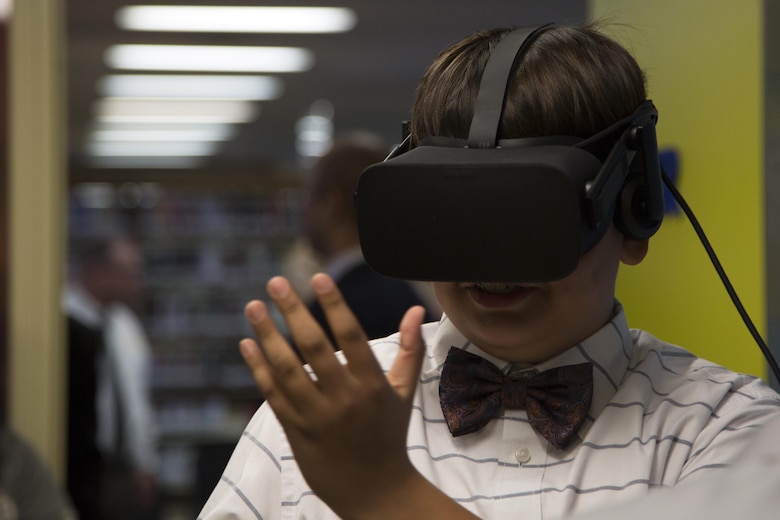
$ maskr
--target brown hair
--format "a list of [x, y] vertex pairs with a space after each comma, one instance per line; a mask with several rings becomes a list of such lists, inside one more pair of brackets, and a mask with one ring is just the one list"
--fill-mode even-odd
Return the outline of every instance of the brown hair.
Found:
[[[505, 139], [537, 136], [564, 135], [586, 138], [634, 112], [646, 98], [644, 74], [635, 60], [624, 47], [602, 34], [591, 23], [579, 26], [554, 26], [541, 33], [532, 43], [516, 65], [507, 90], [505, 106], [498, 137]], [[492, 49], [512, 28], [500, 28], [475, 33], [442, 51], [429, 67], [418, 86], [411, 117], [412, 145], [418, 144], [425, 136], [467, 138], [482, 74]]]

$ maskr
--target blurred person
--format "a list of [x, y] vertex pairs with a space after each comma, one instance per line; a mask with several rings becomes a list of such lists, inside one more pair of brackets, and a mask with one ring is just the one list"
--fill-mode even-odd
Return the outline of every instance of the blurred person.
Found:
[[148, 379], [150, 348], [143, 326], [133, 309], [140, 295], [142, 284], [142, 259], [138, 244], [129, 236], [115, 235], [74, 242], [70, 277], [62, 301], [68, 324], [68, 402], [67, 485], [81, 520], [102, 519], [135, 519], [151, 514], [156, 498], [156, 473], [157, 457], [153, 419], [149, 396]]
[[[305, 237], [321, 264], [321, 269], [332, 277], [369, 338], [383, 337], [397, 330], [402, 317], [409, 307], [420, 304], [426, 308], [426, 321], [438, 319], [436, 308], [409, 281], [380, 276], [367, 265], [361, 252], [354, 201], [354, 195], [361, 172], [370, 165], [384, 161], [388, 151], [380, 140], [369, 134], [357, 133], [336, 140], [329, 151], [315, 162], [310, 172], [306, 187], [309, 197], [303, 208], [303, 225]], [[308, 305], [310, 312], [332, 339], [332, 333], [319, 303], [312, 298]], [[307, 273], [306, 280], [314, 273]]]
[[77, 518], [67, 496], [54, 479], [52, 475], [32, 446], [22, 437], [5, 424], [0, 429], [0, 520], [21, 520], [26, 519], [49, 520], [69, 520]]

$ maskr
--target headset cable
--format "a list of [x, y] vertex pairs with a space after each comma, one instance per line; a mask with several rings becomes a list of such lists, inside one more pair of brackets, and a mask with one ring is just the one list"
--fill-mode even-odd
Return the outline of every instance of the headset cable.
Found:
[[661, 172], [663, 181], [689, 220], [703, 246], [738, 312], [766, 359], [776, 379], [780, 382], [780, 369], [770, 350], [758, 331], [744, 307], [703, 230], [688, 204], [669, 178], [662, 167]]

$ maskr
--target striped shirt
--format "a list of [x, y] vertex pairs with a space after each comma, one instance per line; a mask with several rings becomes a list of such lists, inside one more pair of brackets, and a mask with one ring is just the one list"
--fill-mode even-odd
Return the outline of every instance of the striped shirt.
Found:
[[[423, 325], [426, 354], [410, 420], [407, 447], [411, 461], [422, 474], [459, 503], [483, 519], [550, 519], [587, 511], [643, 496], [651, 489], [692, 482], [735, 462], [761, 425], [780, 415], [780, 396], [757, 378], [732, 372], [639, 330], [629, 329], [622, 309], [618, 304], [614, 319], [582, 343], [535, 367], [538, 371], [587, 361], [593, 363], [594, 389], [590, 413], [578, 436], [565, 450], [557, 450], [532, 429], [523, 410], [503, 410], [500, 416], [476, 433], [453, 438], [444, 421], [438, 398], [438, 385], [444, 360], [451, 345], [484, 356], [507, 373], [512, 366], [485, 353], [465, 339], [444, 315], [440, 322]], [[205, 520], [226, 519], [333, 519], [338, 518], [311, 491], [299, 471], [286, 437], [269, 407], [264, 403], [247, 426], [221, 478], [198, 518]], [[371, 342], [382, 368], [389, 370], [398, 349], [398, 335]]]
[[763, 427], [750, 448], [742, 454], [736, 464], [727, 471], [713, 473], [712, 478], [700, 479], [688, 485], [684, 484], [658, 493], [650, 493], [640, 499], [577, 516], [570, 520], [623, 520], [627, 518], [634, 520], [687, 520], [703, 518], [709, 520], [732, 520], [740, 518], [763, 519], [777, 518], [780, 507], [780, 462], [780, 420], [775, 420]]

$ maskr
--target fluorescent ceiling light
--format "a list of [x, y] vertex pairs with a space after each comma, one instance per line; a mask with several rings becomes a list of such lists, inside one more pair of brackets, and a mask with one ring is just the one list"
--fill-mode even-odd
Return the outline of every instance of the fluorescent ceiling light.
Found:
[[227, 141], [235, 135], [234, 127], [226, 125], [215, 126], [205, 128], [159, 129], [97, 129], [90, 133], [89, 137], [90, 141], [120, 141], [128, 142], [161, 141]]
[[97, 123], [93, 122], [90, 129], [91, 136], [100, 135], [104, 137], [100, 140], [114, 140], [112, 136], [126, 135], [130, 136], [135, 135], [137, 136], [157, 132], [164, 132], [170, 135], [183, 135], [187, 133], [195, 133], [203, 138], [197, 140], [227, 140], [233, 137], [236, 129], [235, 125], [224, 123], [109, 123], [105, 122]]
[[356, 25], [357, 17], [352, 9], [333, 7], [270, 7], [248, 6], [161, 6], [139, 5], [120, 8], [115, 15], [116, 24], [123, 29], [149, 31], [224, 32], [259, 33], [332, 33], [349, 31]]
[[250, 121], [256, 117], [258, 110], [256, 104], [247, 101], [235, 100], [166, 100], [123, 98], [102, 98], [95, 103], [94, 110], [96, 120], [103, 122], [129, 122], [142, 123], [146, 122], [169, 123], [244, 123]]
[[113, 68], [131, 70], [205, 71], [244, 72], [299, 72], [307, 70], [312, 67], [314, 60], [313, 53], [307, 49], [298, 47], [244, 46], [224, 46], [152, 45], [131, 44], [110, 46], [105, 52], [104, 59], [107, 65]]
[[248, 76], [234, 75], [230, 76], [212, 75], [110, 75], [100, 78], [97, 84], [98, 94], [107, 97], [187, 98], [216, 99], [273, 100], [282, 94], [282, 80], [268, 76]]
[[128, 169], [195, 169], [203, 165], [203, 157], [172, 157], [168, 156], [158, 157], [108, 157], [92, 157], [88, 159], [87, 163], [89, 167], [99, 169], [113, 169], [117, 168]]
[[229, 131], [233, 125], [221, 123], [203, 123], [199, 124], [181, 123], [104, 123], [94, 123], [91, 127], [91, 131], [135, 131], [137, 132], [163, 130], [168, 131], [177, 131], [192, 130], [221, 132], [222, 131]]
[[87, 145], [87, 152], [93, 156], [143, 156], [147, 157], [162, 156], [206, 156], [213, 155], [217, 149], [217, 144], [212, 142], [100, 142], [92, 142]]
[[13, 7], [13, 0], [0, 0], [0, 20], [6, 21], [6, 20], [10, 19], [12, 13]]

